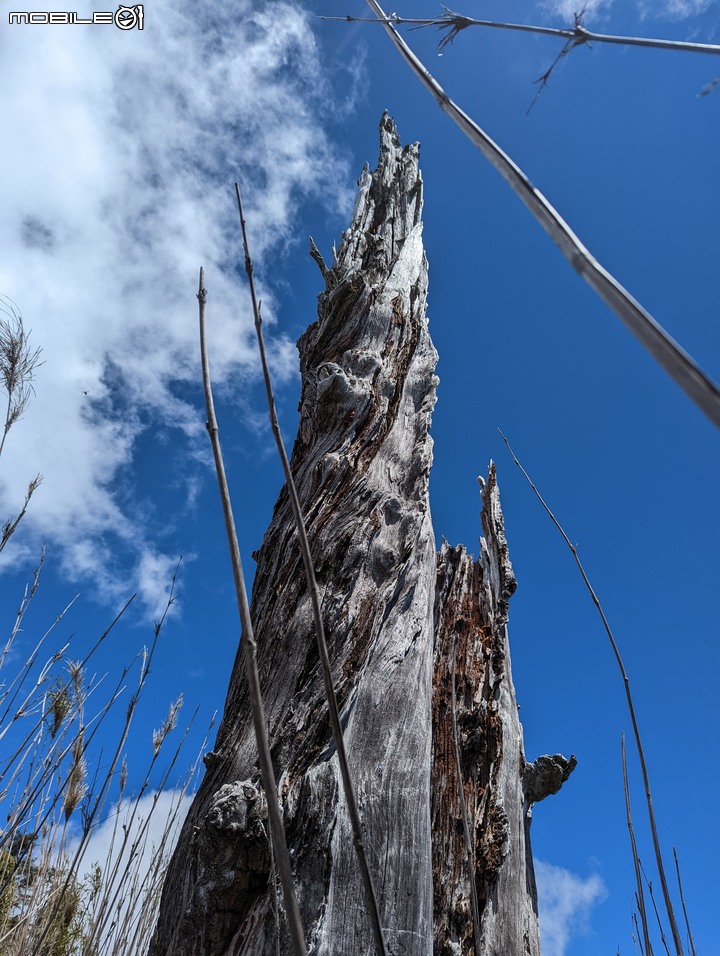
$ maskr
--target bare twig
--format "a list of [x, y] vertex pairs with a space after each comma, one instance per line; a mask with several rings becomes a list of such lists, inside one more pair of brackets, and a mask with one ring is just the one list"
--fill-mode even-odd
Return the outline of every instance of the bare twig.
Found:
[[662, 367], [715, 424], [720, 427], [720, 389], [640, 304], [592, 255], [552, 205], [508, 155], [490, 138], [486, 132], [455, 104], [401, 37], [376, 0], [366, 0], [409, 67], [444, 110], [506, 181], [558, 246], [573, 267], [627, 326]]
[[574, 47], [580, 42], [585, 42], [572, 39], [566, 42], [549, 67], [534, 83], [539, 87], [526, 113], [529, 114], [542, 93], [548, 85], [551, 75], [561, 60], [565, 58]]
[[557, 65], [577, 46], [588, 42], [585, 32], [582, 28], [581, 19], [585, 12], [585, 8], [580, 12], [575, 14], [575, 32], [578, 34], [568, 39], [547, 70], [535, 82], [539, 87], [527, 111], [528, 114], [532, 109], [542, 93], [549, 83], [550, 78]]
[[278, 792], [272, 764], [257, 663], [257, 646], [255, 641], [230, 495], [220, 443], [218, 426], [214, 408], [206, 341], [204, 315], [207, 292], [204, 286], [204, 271], [201, 267], [198, 292], [200, 337], [203, 381], [207, 414], [207, 428], [211, 441], [226, 528], [242, 631], [241, 642], [244, 653], [253, 721], [259, 756], [260, 769], [268, 806], [270, 829], [282, 887], [289, 929], [295, 956], [306, 956], [306, 949], [278, 796]]
[[720, 78], [716, 78], [704, 86], [700, 91], [699, 96], [707, 96], [715, 90], [720, 88]]
[[653, 951], [650, 939], [640, 867], [631, 813], [630, 794], [628, 780], [625, 741], [625, 734], [623, 732], [621, 740], [622, 767], [627, 823], [631, 846], [637, 889], [636, 898], [641, 921], [644, 943], [644, 952], [649, 956], [653, 956]]
[[513, 460], [523, 474], [541, 505], [561, 535], [572, 554], [585, 585], [600, 616], [614, 655], [622, 678], [642, 774], [657, 867], [668, 917], [670, 924], [677, 956], [683, 956], [683, 948], [665, 874], [652, 800], [649, 778], [645, 756], [631, 692], [629, 679], [617, 644], [601, 604], [593, 588], [581, 562], [576, 548], [538, 490], [527, 472], [514, 453], [505, 435], [499, 428], [498, 430]]
[[263, 336], [260, 309], [255, 290], [252, 261], [250, 256], [240, 191], [237, 182], [235, 187], [244, 247], [246, 272], [248, 277], [271, 425], [281, 460], [299, 540], [312, 607], [316, 637], [330, 718], [353, 837], [363, 882], [369, 918], [371, 922], [377, 952], [385, 956], [387, 947], [381, 922], [374, 884], [365, 852], [363, 827], [346, 753], [340, 716], [322, 619], [320, 600], [308, 538], [299, 498], [282, 438], [277, 415]]
[[697, 956], [695, 945], [689, 922], [684, 896], [677, 852], [674, 846], [673, 851], [679, 891], [684, 917], [686, 927], [688, 935], [688, 939], [691, 952], [691, 956]]

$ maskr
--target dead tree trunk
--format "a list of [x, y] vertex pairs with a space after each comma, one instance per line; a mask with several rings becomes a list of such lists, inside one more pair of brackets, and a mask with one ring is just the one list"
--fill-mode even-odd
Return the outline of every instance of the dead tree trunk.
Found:
[[[348, 753], [366, 833], [366, 846], [391, 954], [519, 955], [539, 953], [534, 881], [527, 830], [529, 802], [523, 790], [524, 756], [506, 643], [507, 600], [514, 589], [493, 467], [483, 493], [484, 538], [479, 562], [446, 544], [436, 556], [427, 496], [433, 444], [428, 432], [435, 399], [437, 357], [428, 333], [426, 316], [427, 268], [421, 237], [422, 186], [416, 145], [402, 148], [392, 120], [386, 114], [381, 123], [379, 168], [364, 169], [352, 222], [329, 269], [312, 246], [326, 284], [318, 305], [318, 319], [299, 340], [302, 381], [299, 430], [291, 459], [313, 553]], [[372, 954], [373, 945], [325, 702], [306, 583], [287, 493], [283, 488], [259, 553], [251, 607], [271, 743], [308, 949], [319, 956]], [[290, 951], [275, 885], [242, 657], [237, 656], [214, 752], [206, 756], [207, 773], [191, 809], [169, 869], [151, 956], [273, 956]], [[474, 941], [470, 881], [475, 880], [481, 941]], [[457, 750], [465, 800], [465, 822], [460, 811]], [[455, 699], [450, 699], [454, 659]]]

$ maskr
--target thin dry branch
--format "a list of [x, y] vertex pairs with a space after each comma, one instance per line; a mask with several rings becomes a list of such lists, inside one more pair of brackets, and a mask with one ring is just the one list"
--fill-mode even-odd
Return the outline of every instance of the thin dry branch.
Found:
[[255, 641], [230, 495], [219, 438], [219, 431], [214, 407], [205, 332], [204, 316], [207, 292], [204, 286], [204, 271], [201, 267], [198, 294], [202, 370], [207, 416], [206, 425], [211, 441], [231, 558], [232, 568], [242, 628], [241, 642], [245, 659], [253, 721], [259, 756], [261, 775], [267, 801], [270, 829], [281, 882], [289, 930], [295, 956], [306, 956], [306, 949], [278, 796], [278, 792], [272, 764], [257, 663], [257, 646]]
[[235, 187], [245, 255], [245, 267], [249, 284], [271, 425], [284, 473], [299, 540], [313, 613], [314, 625], [331, 725], [336, 748], [348, 813], [353, 833], [353, 842], [357, 855], [364, 887], [367, 908], [377, 952], [383, 956], [387, 955], [387, 947], [381, 922], [374, 883], [367, 859], [364, 842], [364, 830], [358, 807], [354, 786], [347, 759], [339, 710], [322, 618], [320, 598], [306, 528], [298, 495], [279, 426], [262, 330], [262, 321], [254, 284], [252, 260], [249, 251], [246, 226], [239, 187], [236, 182]]
[[592, 255], [549, 201], [531, 182], [524, 172], [488, 135], [480, 126], [455, 104], [401, 37], [376, 0], [366, 0], [409, 67], [437, 102], [506, 181], [557, 245], [573, 267], [617, 315], [663, 368], [716, 425], [720, 428], [720, 388], [611, 274]]
[[513, 460], [524, 476], [541, 505], [561, 535], [572, 554], [581, 576], [602, 621], [622, 678], [642, 774], [656, 862], [666, 908], [677, 956], [683, 956], [683, 948], [665, 873], [653, 806], [648, 770], [636, 715], [628, 676], [616, 641], [599, 599], [580, 560], [577, 550], [513, 451], [506, 437], [500, 429], [498, 430]]
[[379, 23], [392, 26], [408, 25], [417, 28], [434, 26], [441, 31], [448, 31], [438, 44], [440, 50], [451, 44], [461, 31], [470, 27], [492, 28], [551, 36], [571, 41], [576, 45], [589, 42], [595, 42], [629, 46], [635, 46], [689, 52], [720, 55], [720, 45], [642, 37], [613, 35], [593, 32], [583, 27], [578, 16], [573, 28], [556, 28], [472, 18], [452, 11], [445, 7], [445, 12], [441, 17], [424, 19], [404, 18], [396, 14], [384, 15], [373, 18], [364, 18], [347, 15], [342, 17], [321, 16], [320, 19], [333, 21]]

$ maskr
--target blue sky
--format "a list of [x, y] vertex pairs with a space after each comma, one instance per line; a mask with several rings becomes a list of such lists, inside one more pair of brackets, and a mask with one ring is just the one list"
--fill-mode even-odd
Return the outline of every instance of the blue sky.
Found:
[[[698, 953], [720, 952], [710, 853], [719, 782], [712, 749], [718, 730], [715, 683], [718, 666], [718, 435], [572, 270], [523, 206], [422, 89], [376, 25], [321, 22], [315, 14], [367, 16], [362, 1], [213, 5], [158, 2], [146, 12], [143, 33], [100, 27], [0, 27], [0, 121], [6, 134], [0, 161], [0, 291], [16, 302], [44, 355], [33, 406], [11, 433], [0, 467], [0, 512], [11, 514], [33, 474], [45, 478], [3, 564], [1, 619], [6, 632], [43, 541], [48, 548], [43, 584], [26, 625], [28, 644], [78, 590], [82, 597], [57, 632], [81, 654], [134, 590], [137, 604], [97, 662], [98, 671], [115, 673], [149, 637], [178, 555], [184, 554], [177, 602], [162, 638], [130, 754], [131, 773], [143, 774], [151, 734], [180, 690], [202, 726], [222, 704], [239, 634], [202, 409], [196, 338], [197, 270], [205, 265], [218, 409], [247, 571], [281, 484], [263, 403], [242, 277], [231, 183], [242, 179], [286, 439], [294, 437], [299, 383], [294, 342], [314, 316], [321, 278], [306, 249], [310, 233], [326, 257], [350, 218], [356, 177], [365, 161], [376, 162], [379, 115], [388, 108], [404, 142], [421, 141], [431, 334], [440, 355], [431, 502], [436, 533], [475, 550], [479, 529], [477, 476], [496, 460], [518, 590], [511, 604], [510, 637], [527, 754], [574, 752], [579, 766], [563, 792], [535, 808], [532, 837], [549, 905], [543, 927], [546, 956], [631, 953], [632, 868], [625, 830], [619, 735], [630, 730], [621, 684], [602, 629], [565, 548], [503, 448], [500, 426], [578, 547], [618, 638], [634, 689], [667, 860], [677, 846]], [[518, 162], [594, 253], [716, 380], [720, 379], [718, 306], [720, 93], [697, 95], [720, 71], [717, 57], [593, 45], [566, 57], [529, 115], [534, 85], [560, 47], [550, 38], [468, 29], [439, 57], [433, 30], [404, 34], [451, 96]], [[720, 9], [705, 0], [588, 3], [585, 24], [600, 31], [720, 42]], [[563, 26], [573, 3], [468, 2], [466, 14]], [[436, 16], [440, 5], [421, 1], [392, 6], [401, 16]], [[641, 829], [641, 786], [632, 757], [636, 825]], [[651, 851], [642, 827], [641, 854], [649, 868]]]

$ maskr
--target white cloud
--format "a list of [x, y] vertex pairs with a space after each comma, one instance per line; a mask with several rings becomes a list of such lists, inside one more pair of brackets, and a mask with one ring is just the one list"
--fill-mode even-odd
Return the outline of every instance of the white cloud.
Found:
[[585, 879], [565, 869], [536, 859], [535, 868], [538, 890], [539, 915], [543, 956], [564, 956], [571, 938], [586, 931], [591, 910], [608, 895], [603, 882], [598, 875], [591, 875]]
[[[212, 324], [209, 333], [215, 383], [233, 381], [237, 387], [256, 373], [251, 325], [237, 276], [238, 232], [232, 185], [237, 178], [245, 184], [246, 216], [257, 261], [290, 241], [300, 200], [314, 196], [336, 210], [351, 202], [344, 189], [353, 179], [319, 120], [331, 101], [307, 13], [292, 2], [219, 4], [160, 0], [145, 10], [144, 30], [124, 32], [109, 26], [8, 26], [0, 72], [3, 99], [3, 155], [0, 290], [18, 304], [35, 345], [42, 346], [45, 365], [37, 372], [37, 395], [24, 420], [11, 431], [0, 471], [0, 516], [16, 512], [29, 479], [39, 472], [45, 476], [22, 526], [27, 551], [43, 540], [61, 550], [64, 567], [74, 575], [92, 575], [103, 597], [125, 595], [133, 581], [147, 598], [147, 583], [163, 579], [174, 556], [163, 555], [147, 533], [128, 478], [140, 434], [168, 426], [191, 445], [204, 440], [201, 415], [188, 403], [184, 387], [198, 381], [196, 292], [199, 266], [205, 265]], [[271, 348], [276, 376], [293, 374], [295, 346], [276, 334]], [[273, 325], [273, 297], [263, 289], [264, 319]]]
[[684, 18], [701, 14], [710, 7], [712, 0], [665, 0], [662, 8], [665, 14], [671, 17], [680, 18]]
[[539, 4], [541, 12], [560, 17], [572, 26], [575, 14], [583, 14], [583, 23], [589, 18], [607, 9], [613, 4], [614, 0], [551, 0], [551, 3], [543, 3]]
[[[635, 0], [639, 16], [643, 17], [651, 15], [655, 18], [662, 17], [673, 19], [682, 19], [701, 14], [710, 7], [712, 0], [651, 0]], [[582, 14], [583, 22], [609, 11], [614, 5], [615, 0], [551, 0], [551, 3], [539, 3], [540, 11], [562, 17], [572, 25], [575, 14]]]

